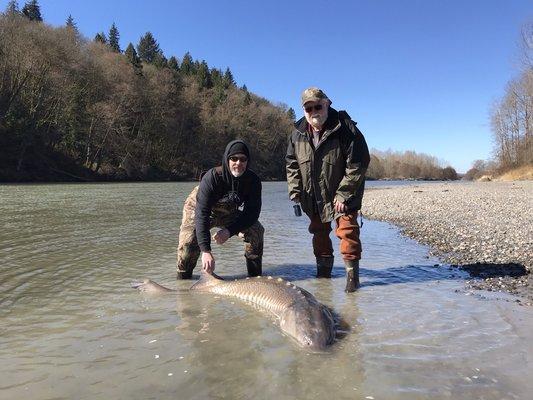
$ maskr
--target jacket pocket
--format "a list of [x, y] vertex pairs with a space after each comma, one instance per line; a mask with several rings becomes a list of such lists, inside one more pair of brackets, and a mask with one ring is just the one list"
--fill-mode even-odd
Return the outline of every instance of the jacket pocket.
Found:
[[327, 201], [333, 201], [340, 182], [344, 175], [344, 164], [340, 157], [339, 153], [335, 151], [329, 151], [324, 157], [322, 163], [322, 169], [320, 175], [320, 180], [325, 191], [324, 195]]
[[311, 178], [312, 174], [311, 167], [311, 157], [307, 155], [301, 156], [303, 157], [298, 157], [298, 162], [301, 175], [301, 181], [303, 191], [311, 193]]

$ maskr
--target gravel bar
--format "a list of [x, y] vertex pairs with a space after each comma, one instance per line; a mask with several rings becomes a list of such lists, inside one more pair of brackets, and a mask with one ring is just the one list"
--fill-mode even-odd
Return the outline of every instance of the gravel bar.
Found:
[[429, 183], [366, 189], [363, 204], [363, 213], [366, 218], [390, 222], [400, 227], [403, 234], [432, 247], [431, 253], [450, 265], [461, 268], [469, 272], [473, 279], [467, 281], [468, 288], [511, 293], [518, 296], [517, 302], [529, 305], [533, 304], [533, 288], [530, 272], [533, 266], [533, 181], [517, 181], [513, 182], [465, 182]]

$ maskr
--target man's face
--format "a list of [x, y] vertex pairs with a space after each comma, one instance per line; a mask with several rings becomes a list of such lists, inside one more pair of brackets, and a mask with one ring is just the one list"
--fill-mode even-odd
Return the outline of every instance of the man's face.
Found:
[[231, 174], [235, 177], [239, 177], [245, 172], [247, 165], [248, 159], [246, 155], [242, 153], [238, 153], [230, 156], [228, 161]]
[[313, 128], [317, 129], [321, 129], [327, 119], [329, 103], [326, 99], [323, 99], [319, 101], [310, 101], [305, 103], [303, 107], [306, 120]]

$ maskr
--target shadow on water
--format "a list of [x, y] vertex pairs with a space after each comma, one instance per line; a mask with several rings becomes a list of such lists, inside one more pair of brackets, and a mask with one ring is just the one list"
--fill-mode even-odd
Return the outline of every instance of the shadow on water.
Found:
[[[414, 265], [394, 266], [376, 269], [360, 267], [361, 287], [409, 283], [418, 283], [444, 280], [452, 280], [465, 281], [472, 278], [520, 277], [530, 274], [523, 264], [504, 264], [474, 263], [476, 264], [452, 265], [448, 266], [439, 264], [425, 265]], [[316, 277], [316, 266], [312, 264], [283, 264], [265, 269], [265, 275], [280, 276], [290, 280], [300, 280]], [[335, 266], [332, 271], [332, 278], [345, 278], [345, 269], [341, 266]], [[231, 278], [241, 278], [246, 275], [239, 275]]]
[[[521, 277], [528, 275], [527, 269], [522, 264], [498, 264], [477, 263], [461, 265], [441, 265], [437, 264], [427, 265], [415, 265], [393, 266], [386, 268], [360, 268], [361, 288], [405, 284], [444, 281], [467, 281], [473, 278], [482, 280], [489, 278]], [[281, 277], [289, 281], [304, 281], [316, 279], [316, 266], [312, 264], [296, 264], [292, 263], [266, 267], [263, 272], [265, 276]], [[344, 279], [346, 270], [341, 266], [335, 266], [332, 271], [332, 279]], [[222, 278], [226, 280], [243, 279], [247, 277], [245, 272], [237, 274], [222, 274]], [[190, 282], [194, 282], [200, 278], [200, 274], [196, 272]]]
[[[466, 285], [468, 289], [479, 290], [487, 292], [502, 292], [502, 290], [518, 297], [519, 298], [507, 298], [506, 300], [522, 304], [531, 305], [533, 300], [533, 292], [532, 277], [530, 273], [524, 265], [516, 263], [472, 263], [474, 264], [452, 265], [451, 267], [468, 273], [471, 280], [467, 281]], [[485, 299], [486, 295], [482, 293], [475, 293], [481, 298]]]
[[472, 263], [474, 264], [452, 265], [453, 267], [461, 269], [469, 273], [472, 277], [479, 278], [515, 277], [521, 277], [529, 274], [529, 273], [524, 265], [516, 263]]
[[[426, 265], [407, 265], [405, 266], [392, 266], [388, 268], [373, 269], [361, 267], [360, 271], [361, 287], [370, 286], [376, 286], [409, 283], [417, 283], [444, 280], [465, 280], [468, 276], [457, 271], [452, 271], [448, 268], [442, 266]], [[316, 274], [316, 266], [312, 264], [283, 264], [275, 267], [268, 268], [264, 273], [273, 276], [281, 276], [289, 280], [299, 280], [315, 278]], [[332, 278], [345, 278], [345, 271], [342, 266], [335, 266], [332, 271]]]
[[[459, 271], [453, 271], [448, 268], [442, 266], [426, 265], [407, 265], [405, 266], [397, 266], [386, 268], [374, 269], [361, 267], [360, 271], [361, 287], [370, 286], [376, 286], [409, 283], [417, 283], [442, 280], [466, 280], [469, 276]], [[282, 277], [287, 280], [292, 281], [316, 279], [316, 266], [312, 264], [291, 264], [293, 263], [274, 266], [267, 266], [263, 271], [264, 276]], [[332, 273], [332, 279], [341, 278], [345, 278], [345, 269], [341, 266], [334, 266]], [[222, 274], [221, 277], [226, 280], [243, 279], [247, 277], [246, 273], [238, 274]], [[193, 281], [200, 279], [200, 273], [193, 274]]]

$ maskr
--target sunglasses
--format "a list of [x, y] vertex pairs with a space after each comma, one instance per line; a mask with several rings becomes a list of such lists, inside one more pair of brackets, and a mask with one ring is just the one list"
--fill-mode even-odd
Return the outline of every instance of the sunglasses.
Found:
[[318, 111], [322, 110], [323, 106], [324, 105], [319, 104], [312, 106], [304, 107], [305, 112], [309, 113], [314, 110], [317, 111]]
[[241, 161], [239, 162], [243, 163], [248, 161], [248, 158], [244, 156], [239, 157], [237, 156], [230, 156], [229, 159], [230, 161], [234, 162]]

